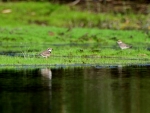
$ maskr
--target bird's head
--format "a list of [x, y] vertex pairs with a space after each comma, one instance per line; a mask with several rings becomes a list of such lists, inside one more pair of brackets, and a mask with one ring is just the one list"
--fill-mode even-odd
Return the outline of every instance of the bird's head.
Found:
[[118, 40], [117, 43], [120, 44], [123, 42], [120, 40]]
[[52, 52], [52, 48], [48, 48], [47, 50], [51, 53]]

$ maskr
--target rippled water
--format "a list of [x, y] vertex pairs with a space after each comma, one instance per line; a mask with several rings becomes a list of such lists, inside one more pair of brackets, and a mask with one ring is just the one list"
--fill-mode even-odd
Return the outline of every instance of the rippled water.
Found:
[[150, 95], [150, 66], [149, 65], [145, 66], [140, 66], [114, 67], [104, 67], [98, 66], [98, 67], [66, 68], [31, 68], [23, 68], [9, 69], [1, 68], [0, 71], [0, 113], [51, 113], [49, 112], [58, 113], [111, 113], [147, 113], [150, 111], [149, 109], [150, 101], [149, 103]]

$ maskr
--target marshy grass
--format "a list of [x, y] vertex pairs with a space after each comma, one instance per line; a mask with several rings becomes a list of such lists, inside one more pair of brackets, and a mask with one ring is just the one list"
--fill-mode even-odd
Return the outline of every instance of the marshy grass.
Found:
[[[73, 28], [69, 31], [67, 28], [47, 27], [24, 27], [19, 28], [9, 27], [0, 28], [1, 34], [1, 57], [0, 55], [1, 60], [1, 64], [43, 64], [41, 65], [47, 64], [47, 65], [51, 64], [55, 65], [60, 64], [79, 64], [77, 63], [84, 64], [113, 64], [144, 63], [148, 63], [150, 58], [149, 46], [150, 39], [146, 33], [142, 31], [136, 30], [129, 30], [131, 31], [125, 30], [103, 30], [95, 28], [92, 29], [88, 28]], [[50, 47], [53, 48], [52, 54], [49, 59], [44, 59], [39, 56], [40, 52]], [[133, 46], [131, 49], [121, 50], [115, 42], [120, 39], [126, 43]]]
[[59, 65], [63, 64], [61, 65], [78, 64], [83, 64], [100, 65], [121, 65], [138, 64], [146, 64], [150, 63], [150, 59], [148, 58], [129, 58], [111, 57], [81, 57], [77, 56], [79, 57], [71, 56], [73, 57], [57, 57], [51, 56], [51, 57], [47, 59], [43, 58], [31, 58], [27, 57], [29, 58], [12, 57], [1, 56], [1, 61], [0, 59], [1, 65], [50, 65], [48, 66], [55, 65]]
[[78, 46], [76, 49], [75, 47], [71, 49], [61, 49], [63, 48], [56, 49], [53, 51], [51, 57], [47, 58], [42, 58], [38, 53], [40, 52], [35, 53], [31, 52], [24, 54], [21, 56], [11, 56], [1, 55], [0, 57], [0, 61], [2, 65], [43, 65], [58, 65], [63, 64], [61, 65], [78, 64], [83, 64], [102, 65], [118, 65], [137, 64], [146, 64], [150, 62], [150, 55], [149, 51], [141, 49], [139, 50], [138, 48], [137, 50], [133, 49], [124, 50], [108, 48], [104, 49], [100, 51], [95, 51], [93, 52], [91, 48], [86, 49], [81, 51]]

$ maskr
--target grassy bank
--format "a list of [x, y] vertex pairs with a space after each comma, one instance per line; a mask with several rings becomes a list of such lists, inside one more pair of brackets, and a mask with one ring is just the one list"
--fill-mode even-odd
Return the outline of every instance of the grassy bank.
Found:
[[[148, 34], [142, 31], [134, 30], [105, 30], [94, 28], [93, 29], [89, 28], [74, 28], [70, 29], [66, 28], [51, 27], [25, 26], [23, 27], [1, 27], [0, 30], [1, 34], [0, 35], [1, 45], [0, 50], [1, 48], [1, 64], [12, 64], [10, 65], [19, 64], [54, 64], [52, 65], [59, 64], [78, 64], [76, 63], [85, 64], [122, 64], [148, 63], [150, 58], [149, 45], [150, 47], [150, 39]], [[49, 59], [44, 59], [39, 56], [40, 52], [50, 47], [53, 48], [52, 55]], [[116, 43], [117, 40], [121, 40], [133, 46], [131, 49], [121, 50]]]
[[[122, 65], [131, 64], [144, 64], [149, 63], [150, 55], [149, 49], [150, 44], [149, 23], [147, 20], [149, 19], [149, 15], [135, 14], [131, 13], [125, 14], [103, 13], [97, 14], [87, 11], [81, 11], [75, 7], [61, 6], [56, 4], [44, 3], [21, 2], [19, 3], [0, 3], [0, 43], [0, 64], [3, 65], [41, 65], [74, 64], [96, 64], [107, 65], [112, 64], [117, 65], [124, 64]], [[40, 57], [38, 53], [50, 47], [53, 48], [52, 54], [50, 58], [46, 59]], [[121, 40], [126, 43], [133, 46], [131, 49], [121, 50], [116, 43], [117, 40]], [[142, 20], [141, 24], [138, 23]], [[112, 28], [114, 29], [107, 29]]]
[[79, 64], [87, 64], [95, 66], [96, 65], [131, 65], [138, 64], [136, 65], [141, 64], [146, 64], [150, 63], [150, 59], [148, 58], [136, 58], [138, 57], [134, 58], [128, 57], [129, 58], [125, 57], [126, 58], [122, 57], [101, 57], [85, 56], [87, 57], [80, 56], [64, 57], [58, 57], [52, 56], [48, 59], [38, 58], [28, 58], [30, 57], [25, 58], [15, 57], [1, 56], [0, 59], [1, 57], [0, 63], [1, 61], [1, 66], [6, 65], [6, 66], [9, 65], [13, 66], [18, 65], [22, 66], [23, 65], [45, 65], [49, 66], [53, 65], [52, 66], [62, 65]]

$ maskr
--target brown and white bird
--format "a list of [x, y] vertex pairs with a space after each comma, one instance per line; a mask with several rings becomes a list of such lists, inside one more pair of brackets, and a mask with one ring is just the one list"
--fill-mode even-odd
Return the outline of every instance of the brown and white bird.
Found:
[[133, 47], [124, 43], [120, 40], [117, 41], [117, 42], [120, 48], [123, 49], [127, 49]]
[[53, 48], [48, 48], [47, 50], [42, 52], [40, 55], [43, 57], [47, 58], [51, 55], [52, 49]]

